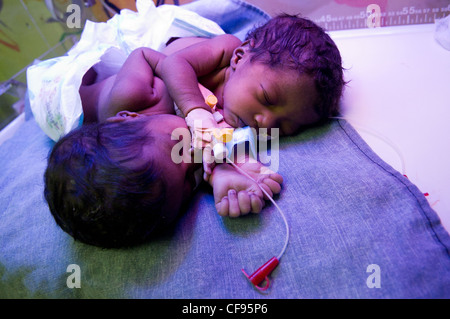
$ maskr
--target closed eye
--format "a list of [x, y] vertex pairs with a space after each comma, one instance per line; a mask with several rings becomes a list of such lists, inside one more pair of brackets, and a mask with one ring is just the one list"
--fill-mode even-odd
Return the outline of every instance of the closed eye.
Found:
[[273, 101], [270, 98], [267, 92], [261, 83], [260, 85], [262, 89], [264, 100], [265, 104], [269, 106], [274, 105]]

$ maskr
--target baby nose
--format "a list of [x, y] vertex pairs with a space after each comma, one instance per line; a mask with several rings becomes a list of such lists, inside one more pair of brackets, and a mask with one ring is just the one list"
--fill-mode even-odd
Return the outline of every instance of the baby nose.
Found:
[[254, 117], [256, 123], [259, 128], [266, 128], [271, 129], [269, 128], [274, 128], [278, 127], [277, 119], [273, 116], [268, 114], [259, 114]]

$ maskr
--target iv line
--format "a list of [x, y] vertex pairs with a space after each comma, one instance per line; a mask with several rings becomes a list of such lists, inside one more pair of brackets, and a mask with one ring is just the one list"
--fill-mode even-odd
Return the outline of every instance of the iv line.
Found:
[[288, 223], [285, 215], [278, 205], [276, 203], [268, 193], [248, 174], [234, 163], [227, 158], [226, 159], [227, 161], [240, 172], [243, 174], [258, 185], [258, 186], [262, 191], [269, 199], [272, 202], [279, 212], [284, 222], [286, 230], [286, 234], [285, 241], [284, 245], [280, 253], [277, 257], [278, 260], [280, 260], [284, 253], [287, 247], [289, 240], [290, 235], [290, 231]]

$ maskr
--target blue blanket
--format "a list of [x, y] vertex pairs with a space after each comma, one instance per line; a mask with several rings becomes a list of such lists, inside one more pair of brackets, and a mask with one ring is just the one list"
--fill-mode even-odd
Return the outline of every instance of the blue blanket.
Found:
[[[285, 178], [282, 193], [275, 199], [285, 214], [292, 233], [285, 254], [270, 277], [271, 286], [265, 295], [254, 289], [241, 272], [242, 267], [250, 274], [282, 249], [286, 228], [274, 205], [268, 205], [261, 214], [236, 219], [222, 218], [215, 211], [211, 190], [205, 186], [200, 188], [176, 225], [166, 234], [147, 244], [129, 249], [102, 249], [76, 242], [56, 225], [43, 198], [43, 175], [52, 142], [39, 128], [34, 120], [30, 118], [12, 138], [0, 146], [0, 298], [450, 298], [450, 237], [418, 188], [378, 157], [347, 122], [338, 119], [305, 131], [297, 136], [281, 139], [279, 171]], [[235, 31], [229, 14], [222, 14], [231, 21], [216, 19], [227, 32], [237, 33], [268, 17], [257, 9], [239, 1], [214, 1], [230, 10], [239, 10], [239, 17], [252, 17]], [[193, 9], [209, 18], [207, 7], [200, 1], [193, 4]]]
[[[43, 175], [46, 165], [46, 158], [52, 144], [33, 120], [28, 120], [14, 137], [0, 147], [0, 264], [0, 297], [59, 298], [342, 298], [450, 298], [450, 238], [420, 191], [404, 177], [379, 159], [367, 146], [347, 122], [335, 121], [281, 141], [280, 152], [280, 172], [286, 179], [277, 202], [286, 215], [290, 226], [291, 236], [286, 252], [271, 277], [271, 287], [268, 294], [261, 294], [251, 286], [241, 272], [241, 267], [250, 273], [281, 250], [285, 236], [284, 224], [275, 207], [268, 205], [261, 214], [236, 219], [222, 218], [216, 214], [210, 188], [201, 188], [193, 199], [188, 210], [169, 233], [148, 244], [134, 248], [106, 250], [76, 242], [56, 225], [43, 198]], [[68, 266], [79, 265], [81, 288], [69, 288], [67, 281], [73, 272]]]

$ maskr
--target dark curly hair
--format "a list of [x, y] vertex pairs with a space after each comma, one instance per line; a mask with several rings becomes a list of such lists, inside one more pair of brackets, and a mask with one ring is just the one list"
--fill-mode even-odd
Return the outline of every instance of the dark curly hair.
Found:
[[162, 211], [165, 200], [165, 184], [159, 171], [153, 162], [135, 161], [141, 156], [142, 146], [153, 142], [153, 137], [144, 127], [145, 121], [137, 120], [127, 123], [99, 123], [85, 125], [65, 136], [55, 144], [48, 159], [48, 165], [44, 175], [45, 185], [44, 194], [56, 223], [66, 232], [78, 240], [88, 244], [104, 247], [113, 247], [130, 246], [142, 243], [161, 225]]
[[323, 119], [337, 115], [339, 111], [339, 103], [345, 84], [340, 53], [334, 42], [322, 28], [310, 20], [293, 15], [283, 14], [270, 20], [264, 25], [249, 32], [246, 38], [250, 44], [251, 60], [263, 62], [273, 67], [287, 67], [297, 70], [302, 74], [307, 74], [314, 79], [316, 88], [320, 98], [314, 107], [317, 114]]

